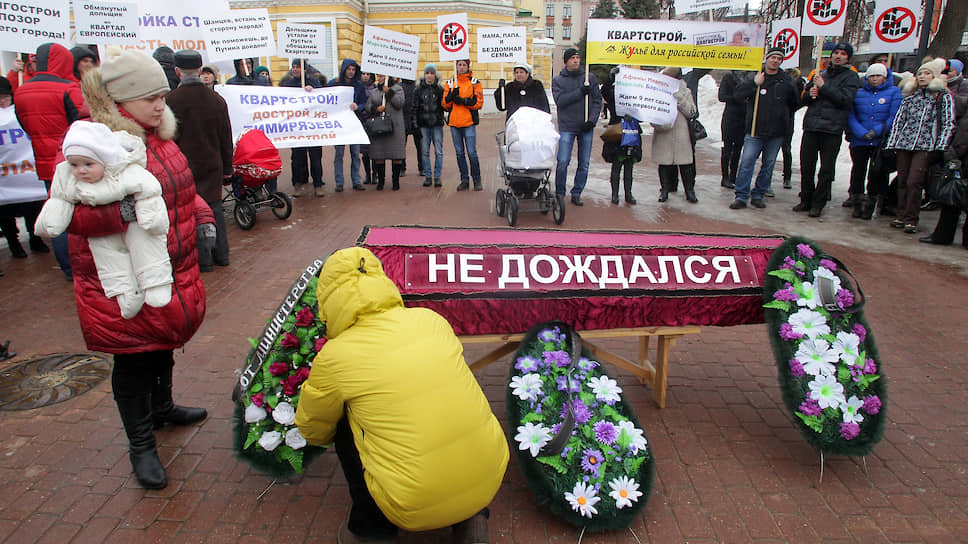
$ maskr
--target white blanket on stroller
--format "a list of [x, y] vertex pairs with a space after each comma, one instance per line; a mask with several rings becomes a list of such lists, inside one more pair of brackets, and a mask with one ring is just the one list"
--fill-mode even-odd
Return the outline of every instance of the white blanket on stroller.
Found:
[[555, 127], [550, 114], [530, 107], [520, 107], [510, 118], [507, 123], [505, 133], [505, 167], [519, 169], [546, 169], [554, 167], [556, 157], [559, 135]]

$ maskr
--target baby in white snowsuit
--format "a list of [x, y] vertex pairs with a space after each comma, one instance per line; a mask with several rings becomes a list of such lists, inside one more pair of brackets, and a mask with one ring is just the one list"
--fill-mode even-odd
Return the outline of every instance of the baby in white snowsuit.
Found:
[[137, 315], [145, 303], [153, 307], [163, 307], [171, 301], [172, 270], [167, 245], [169, 218], [160, 183], [146, 168], [146, 150], [142, 140], [123, 131], [112, 132], [105, 124], [77, 121], [71, 125], [65, 137], [62, 148], [66, 161], [57, 165], [50, 190], [50, 196], [36, 221], [35, 232], [55, 237], [68, 229], [76, 203], [94, 206], [122, 201], [127, 195], [133, 195], [136, 220], [129, 223], [125, 233], [88, 238], [88, 242], [105, 295], [118, 301], [122, 317], [129, 319]]

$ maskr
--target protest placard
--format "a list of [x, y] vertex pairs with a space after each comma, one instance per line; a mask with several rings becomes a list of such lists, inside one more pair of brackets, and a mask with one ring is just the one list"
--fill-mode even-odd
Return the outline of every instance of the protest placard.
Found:
[[469, 30], [466, 13], [457, 13], [437, 16], [437, 30], [439, 54], [439, 61], [470, 60], [470, 49]]
[[278, 42], [277, 47], [277, 56], [290, 58], [299, 57], [307, 58], [312, 57], [324, 57], [329, 55], [330, 43], [328, 39], [328, 28], [321, 25], [285, 22], [277, 25]]
[[407, 79], [414, 80], [418, 71], [420, 37], [401, 33], [373, 26], [367, 25], [364, 29], [364, 39], [361, 66], [361, 71]]
[[840, 36], [843, 31], [846, 19], [847, 0], [805, 0], [800, 36]]
[[629, 115], [644, 123], [652, 123], [656, 125], [671, 125], [675, 121], [677, 114], [677, 103], [673, 93], [679, 89], [679, 80], [657, 73], [621, 66], [615, 80], [615, 97], [616, 113], [620, 116]]
[[771, 26], [771, 36], [770, 41], [771, 47], [778, 47], [784, 49], [784, 58], [780, 68], [784, 69], [799, 67], [799, 55], [801, 18], [795, 17], [774, 21]]
[[636, 20], [590, 19], [588, 23], [586, 61], [590, 64], [617, 64], [647, 66], [676, 66], [697, 68], [755, 70], [760, 68], [764, 53], [765, 33], [764, 25], [739, 23], [682, 21], [676, 20]]
[[369, 140], [357, 116], [349, 107], [353, 100], [354, 88], [341, 86], [317, 89], [307, 93], [303, 88], [219, 85], [214, 88], [226, 101], [232, 126], [233, 138], [237, 139], [244, 129], [257, 129], [262, 130], [277, 148], [342, 145], [349, 144], [368, 144]]
[[138, 0], [139, 16], [139, 35], [140, 43], [125, 47], [139, 50], [149, 54], [159, 47], [166, 46], [176, 51], [182, 49], [192, 49], [200, 52], [204, 59], [208, 59], [206, 45], [202, 29], [202, 18], [212, 18], [215, 14], [229, 12], [228, 0], [208, 0], [202, 3], [195, 0]]
[[922, 17], [922, 9], [920, 0], [878, 0], [875, 5], [873, 16], [872, 31], [870, 35], [870, 52], [897, 52], [904, 53], [911, 52], [918, 48], [919, 40], [919, 22]]
[[124, 3], [87, 0], [74, 4], [74, 10], [76, 41], [89, 44], [118, 45], [135, 45], [141, 42], [138, 36], [139, 21], [137, 3]]
[[34, 53], [39, 45], [46, 43], [57, 43], [70, 48], [69, 34], [69, 8], [67, 0], [27, 0], [18, 2], [0, 2], [0, 20], [2, 24], [0, 31], [0, 50]]
[[215, 61], [275, 55], [276, 50], [268, 12], [266, 8], [231, 10], [202, 19], [203, 36], [206, 41], [209, 60]]
[[729, 8], [732, 4], [732, 0], [675, 0], [674, 4], [676, 15], [701, 11], [723, 8]]
[[0, 109], [0, 205], [47, 200], [47, 192], [44, 184], [37, 176], [31, 142], [15, 116], [15, 110], [13, 106]]
[[527, 62], [527, 43], [525, 27], [478, 27], [477, 32], [477, 44], [478, 48], [477, 63], [507, 63]]

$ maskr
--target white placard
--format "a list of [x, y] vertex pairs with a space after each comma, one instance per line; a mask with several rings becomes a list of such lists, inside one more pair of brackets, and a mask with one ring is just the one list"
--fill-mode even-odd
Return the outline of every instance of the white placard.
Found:
[[141, 42], [138, 36], [139, 24], [137, 3], [107, 2], [88, 0], [74, 3], [75, 30], [77, 43], [111, 45], [136, 45]]
[[242, 130], [254, 128], [261, 129], [277, 148], [324, 146], [352, 144], [368, 144], [369, 140], [357, 116], [349, 107], [353, 100], [354, 88], [342, 86], [314, 89], [309, 93], [304, 88], [218, 85], [214, 88], [227, 102], [234, 140], [238, 138]]
[[527, 62], [527, 48], [526, 27], [478, 27], [477, 32], [477, 44], [478, 48], [477, 63], [510, 63]]
[[679, 88], [679, 80], [657, 73], [640, 70], [620, 65], [620, 69], [615, 79], [615, 90], [616, 112], [619, 116], [630, 115], [640, 121], [660, 125], [670, 125], [674, 123], [678, 112], [676, 99], [673, 95]]
[[274, 55], [276, 51], [268, 10], [264, 8], [253, 9], [233, 10], [202, 19], [202, 27], [208, 51], [208, 58], [213, 61], [268, 56]]
[[677, 15], [681, 14], [722, 8], [728, 8], [732, 6], [732, 0], [675, 0], [675, 11]]
[[67, 0], [27, 0], [14, 2], [0, 2], [0, 48], [6, 51], [35, 53], [39, 45], [51, 42], [70, 47], [69, 33], [69, 8]]
[[278, 42], [277, 55], [284, 58], [305, 57], [323, 57], [328, 56], [330, 44], [327, 38], [327, 28], [322, 25], [295, 23], [286, 22], [277, 24]]
[[847, 0], [805, 0], [800, 36], [838, 36], [842, 34], [846, 18]]
[[0, 205], [47, 200], [47, 193], [44, 183], [38, 179], [31, 142], [17, 120], [14, 106], [0, 109], [0, 178]]
[[470, 48], [469, 29], [466, 12], [437, 16], [437, 31], [439, 54], [439, 61], [470, 60]]
[[410, 80], [414, 80], [418, 72], [420, 37], [397, 32], [373, 26], [367, 25], [364, 29], [364, 40], [362, 54], [361, 71], [379, 74]]
[[784, 59], [780, 67], [783, 69], [799, 67], [800, 35], [801, 19], [798, 17], [780, 20], [774, 21], [771, 26], [770, 48], [775, 47], [782, 47], [784, 50]]
[[203, 3], [196, 0], [138, 0], [139, 14], [139, 31], [140, 43], [130, 47], [150, 54], [159, 47], [166, 46], [176, 51], [183, 49], [192, 49], [200, 52], [207, 63], [209, 57], [202, 28], [202, 20], [229, 11], [228, 0], [207, 0]]
[[921, 4], [920, 0], [878, 0], [875, 5], [869, 43], [871, 52], [911, 52], [917, 49], [919, 44], [919, 22], [923, 17]]

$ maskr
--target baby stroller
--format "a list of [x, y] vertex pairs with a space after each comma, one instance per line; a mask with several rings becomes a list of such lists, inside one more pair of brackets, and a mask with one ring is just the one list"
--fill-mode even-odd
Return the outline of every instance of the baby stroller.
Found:
[[291, 215], [292, 205], [289, 195], [275, 190], [275, 182], [282, 169], [282, 162], [277, 149], [260, 129], [248, 129], [239, 136], [233, 156], [233, 175], [223, 183], [230, 190], [223, 200], [223, 207], [227, 209], [229, 204], [234, 202], [232, 213], [237, 224], [245, 231], [255, 226], [257, 210], [269, 207], [278, 219], [286, 219]]
[[560, 225], [564, 220], [565, 214], [564, 197], [556, 194], [551, 189], [549, 181], [551, 172], [556, 166], [556, 149], [558, 138], [549, 114], [530, 107], [520, 107], [509, 119], [505, 131], [500, 131], [495, 135], [499, 151], [499, 171], [504, 176], [506, 188], [498, 189], [495, 198], [495, 208], [498, 216], [506, 216], [509, 226], [516, 226], [522, 201], [534, 202], [533, 210], [546, 214], [551, 211], [555, 224]]

